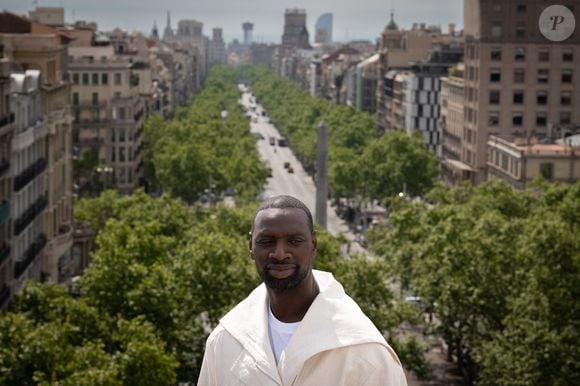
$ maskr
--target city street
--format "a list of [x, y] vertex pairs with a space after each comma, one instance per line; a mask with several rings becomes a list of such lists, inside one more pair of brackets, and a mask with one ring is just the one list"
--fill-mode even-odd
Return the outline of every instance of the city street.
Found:
[[[254, 96], [241, 86], [239, 87], [243, 92], [241, 101], [244, 107], [252, 113], [250, 124], [252, 133], [260, 134], [265, 138], [257, 140], [257, 146], [260, 156], [272, 169], [272, 177], [268, 179], [268, 182], [263, 193], [263, 197], [269, 197], [275, 195], [286, 194], [291, 195], [301, 200], [307, 205], [314, 216], [315, 210], [315, 202], [316, 192], [314, 180], [304, 170], [290, 148], [285, 146], [281, 147], [276, 143], [272, 146], [269, 139], [273, 136], [276, 140], [282, 137], [274, 125], [270, 123], [269, 117], [266, 111], [266, 116], [262, 116], [263, 107], [255, 102]], [[351, 252], [366, 252], [358, 243], [354, 242], [355, 236], [349, 229], [344, 220], [338, 217], [333, 207], [327, 202], [327, 230], [334, 235], [344, 234], [351, 243]], [[284, 162], [288, 162], [294, 171], [291, 173], [284, 166]], [[252, 111], [251, 106], [255, 106], [255, 111]]]

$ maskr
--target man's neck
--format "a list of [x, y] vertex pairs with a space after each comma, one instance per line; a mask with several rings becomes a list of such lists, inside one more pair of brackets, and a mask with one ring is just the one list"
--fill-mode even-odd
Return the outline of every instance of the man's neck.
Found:
[[311, 271], [309, 274], [302, 282], [299, 286], [291, 290], [285, 291], [275, 291], [269, 288], [267, 289], [269, 297], [271, 310], [275, 317], [279, 320], [286, 323], [292, 323], [301, 321], [312, 303], [320, 291]]

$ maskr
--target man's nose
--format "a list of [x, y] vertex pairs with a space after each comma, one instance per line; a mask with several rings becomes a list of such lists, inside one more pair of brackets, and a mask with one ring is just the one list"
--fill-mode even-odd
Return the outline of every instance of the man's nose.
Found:
[[287, 258], [288, 257], [285, 246], [284, 240], [277, 240], [273, 250], [271, 252], [270, 257], [277, 260], [283, 260]]

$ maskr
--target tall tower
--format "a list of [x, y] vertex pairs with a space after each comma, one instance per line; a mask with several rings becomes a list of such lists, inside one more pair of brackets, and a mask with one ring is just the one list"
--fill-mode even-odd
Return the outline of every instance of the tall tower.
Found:
[[320, 15], [316, 22], [315, 29], [315, 42], [322, 44], [328, 44], [332, 43], [332, 31], [333, 13], [325, 13]]
[[296, 9], [286, 9], [285, 14], [284, 32], [282, 38], [282, 45], [283, 49], [307, 49], [311, 48], [309, 42], [309, 35], [306, 26], [306, 11], [303, 9]]
[[168, 10], [167, 15], [167, 24], [164, 30], [163, 39], [164, 40], [166, 41], [171, 40], [174, 38], [174, 34], [172, 28], [171, 29], [170, 17], [170, 13]]
[[246, 22], [242, 24], [242, 25], [244, 33], [244, 45], [249, 47], [252, 43], [252, 39], [253, 23], [247, 22]]

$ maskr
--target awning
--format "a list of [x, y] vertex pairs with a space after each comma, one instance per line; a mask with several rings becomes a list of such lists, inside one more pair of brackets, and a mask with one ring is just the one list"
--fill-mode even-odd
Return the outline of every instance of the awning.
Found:
[[454, 169], [462, 171], [477, 172], [477, 170], [466, 164], [458, 160], [449, 159], [445, 159], [442, 161], [450, 167]]

